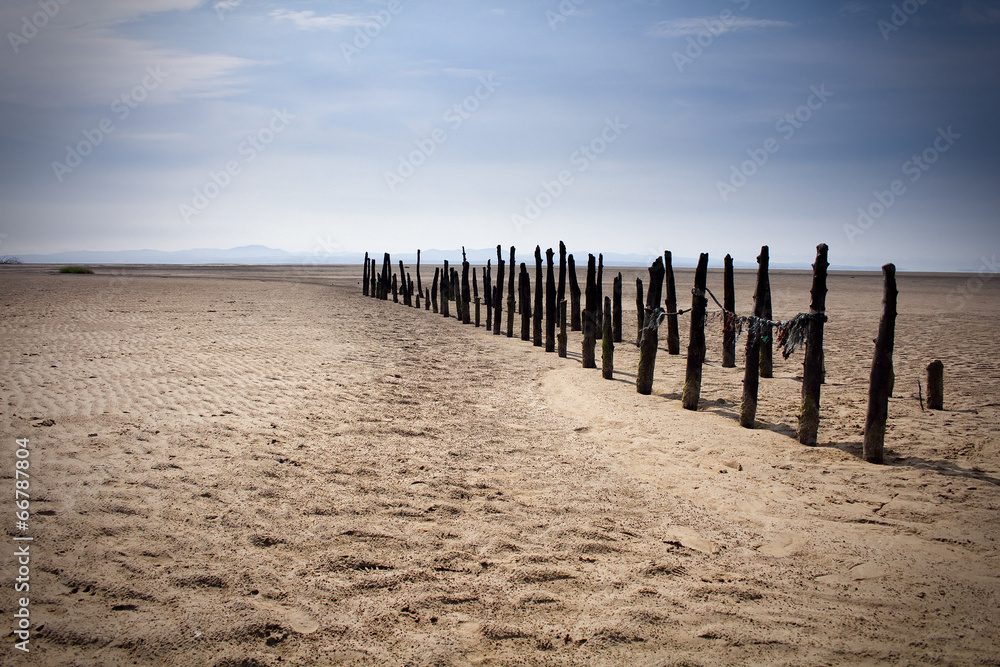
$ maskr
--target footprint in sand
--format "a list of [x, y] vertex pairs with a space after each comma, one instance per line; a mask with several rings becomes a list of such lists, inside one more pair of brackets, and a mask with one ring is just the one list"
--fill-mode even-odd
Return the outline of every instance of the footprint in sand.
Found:
[[777, 557], [787, 557], [797, 552], [807, 541], [806, 537], [789, 532], [777, 533], [772, 540], [763, 544], [757, 548], [757, 552], [768, 556]]

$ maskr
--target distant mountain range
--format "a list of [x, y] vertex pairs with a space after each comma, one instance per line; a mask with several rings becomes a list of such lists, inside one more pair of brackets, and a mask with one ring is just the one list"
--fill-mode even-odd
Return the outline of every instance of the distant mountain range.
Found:
[[[257, 245], [250, 245], [226, 249], [203, 248], [177, 251], [141, 250], [106, 251], [70, 251], [47, 254], [18, 255], [23, 263], [73, 264], [155, 264], [178, 265], [233, 264], [289, 265], [294, 264], [361, 264], [365, 253], [349, 252], [321, 253], [298, 253]], [[604, 264], [608, 266], [647, 266], [656, 258], [639, 254], [604, 253]], [[421, 252], [421, 262], [430, 265], [442, 263], [446, 259], [453, 264], [461, 261], [461, 250], [428, 249]], [[485, 264], [488, 259], [496, 260], [495, 248], [483, 249], [467, 249], [468, 260], [475, 264]], [[770, 268], [810, 270], [811, 265], [803, 263], [772, 263]], [[696, 266], [697, 258], [673, 257], [675, 267], [690, 268]], [[393, 256], [393, 261], [403, 259], [406, 264], [415, 264], [415, 252]], [[878, 271], [881, 267], [852, 267], [834, 265], [833, 269]], [[533, 249], [529, 252], [519, 253], [517, 259], [533, 265]], [[737, 268], [756, 269], [756, 263], [736, 260], [733, 265]], [[722, 267], [722, 258], [712, 258], [710, 266]], [[577, 258], [577, 265], [585, 267], [587, 258]], [[504, 260], [508, 259], [509, 248], [504, 248]], [[382, 259], [380, 255], [374, 258], [381, 264]]]

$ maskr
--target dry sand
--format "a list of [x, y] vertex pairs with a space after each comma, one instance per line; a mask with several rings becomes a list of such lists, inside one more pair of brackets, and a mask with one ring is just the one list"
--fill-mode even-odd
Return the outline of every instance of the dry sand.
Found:
[[[271, 268], [102, 267], [96, 275], [56, 275], [52, 267], [21, 266], [2, 269], [0, 494], [5, 500], [1, 661], [7, 664], [142, 665], [429, 665], [1000, 664], [1000, 410], [998, 322], [1000, 280], [987, 281], [962, 307], [952, 298], [969, 277], [902, 275], [886, 466], [869, 465], [859, 458], [870, 364], [880, 307], [880, 275], [831, 275], [820, 447], [804, 448], [794, 438], [802, 353], [775, 363], [775, 379], [762, 381], [757, 430], [736, 423], [743, 369], [721, 369], [719, 324], [711, 322], [700, 412], [680, 408], [685, 359], [659, 352], [653, 396], [635, 393], [634, 278], [640, 270], [625, 271], [625, 343], [617, 345], [615, 382], [579, 366], [580, 334], [570, 334], [570, 360], [436, 315], [362, 297], [357, 267]], [[14, 651], [13, 535], [14, 440], [31, 441], [31, 654]], [[809, 275], [789, 272], [772, 274], [775, 314], [789, 317], [808, 305]], [[945, 411], [923, 413], [915, 395], [926, 364], [937, 357], [946, 365]], [[753, 273], [738, 272], [738, 311], [749, 310]], [[690, 270], [677, 277], [682, 304], [689, 300]], [[721, 274], [713, 270], [709, 285], [721, 297]], [[688, 317], [681, 318], [682, 349], [686, 348]]]

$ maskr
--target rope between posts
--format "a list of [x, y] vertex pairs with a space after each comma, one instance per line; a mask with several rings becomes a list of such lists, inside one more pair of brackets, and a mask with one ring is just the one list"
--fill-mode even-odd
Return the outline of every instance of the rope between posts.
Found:
[[648, 330], [657, 331], [667, 315], [666, 309], [659, 307], [652, 309], [648, 307], [645, 309], [646, 315], [642, 329], [643, 331]]

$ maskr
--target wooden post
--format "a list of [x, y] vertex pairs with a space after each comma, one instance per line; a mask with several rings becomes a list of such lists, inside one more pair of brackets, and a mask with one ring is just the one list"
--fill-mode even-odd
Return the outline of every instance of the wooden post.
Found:
[[481, 303], [479, 295], [478, 284], [475, 271], [472, 271], [472, 278], [473, 298], [475, 305], [475, 327], [480, 327], [480, 309]]
[[637, 332], [635, 344], [640, 348], [643, 331], [645, 309], [644, 302], [644, 288], [642, 279], [637, 277], [636, 282], [637, 295], [636, 298], [637, 320]]
[[463, 304], [460, 275], [458, 271], [453, 268], [451, 272], [451, 295], [455, 301], [456, 313], [456, 318], [462, 323], [463, 319], [462, 308]]
[[595, 330], [597, 322], [596, 312], [598, 308], [596, 284], [596, 258], [589, 253], [586, 283], [586, 305], [583, 313], [582, 330], [583, 335], [582, 352], [582, 364], [584, 368], [596, 368], [595, 352], [596, 340], [596, 334]]
[[567, 344], [568, 340], [567, 329], [567, 301], [564, 299], [559, 302], [559, 324], [560, 332], [557, 337], [558, 347], [558, 356], [562, 358], [566, 358], [568, 353]]
[[432, 301], [433, 313], [438, 314], [438, 284], [440, 271], [440, 267], [435, 267], [435, 271], [430, 294], [430, 297]]
[[470, 263], [468, 262], [464, 246], [462, 248], [463, 258], [461, 284], [462, 311], [462, 324], [470, 324], [471, 318], [470, 308], [471, 302], [470, 283], [469, 279]]
[[557, 304], [565, 299], [567, 272], [567, 250], [564, 242], [560, 241], [559, 244], [559, 273], [557, 293]]
[[[825, 316], [825, 301], [827, 292], [828, 248], [826, 244], [819, 244], [817, 248], [817, 255], [813, 268], [813, 280], [811, 292], [810, 317], [804, 352], [802, 389], [802, 403], [799, 416], [798, 435], [799, 442], [804, 445], [816, 445], [820, 416], [820, 391], [823, 380], [823, 339]], [[895, 296], [893, 296], [893, 319], [895, 315]], [[891, 368], [891, 340], [890, 342], [890, 372]], [[893, 266], [893, 289], [895, 289], [894, 272]]]
[[508, 291], [507, 306], [508, 310], [507, 315], [507, 338], [513, 337], [513, 327], [515, 302], [514, 293], [515, 263], [515, 246], [510, 246], [510, 269]]
[[894, 263], [883, 265], [884, 287], [883, 312], [880, 320], [870, 377], [869, 402], [864, 433], [863, 456], [867, 462], [880, 464], [884, 462], [884, 443], [888, 411], [888, 402], [894, 386], [893, 356], [895, 323], [897, 312], [897, 292]]
[[554, 267], [554, 251], [550, 247], [546, 252], [546, 271], [545, 294], [545, 348], [546, 352], [555, 352], [556, 320], [556, 291]]
[[679, 346], [679, 331], [677, 311], [677, 303], [675, 281], [672, 265], [672, 255], [670, 251], [664, 251], [664, 258], [666, 288], [667, 292], [666, 301], [667, 342], [668, 354], [673, 355], [679, 355], [680, 351]]
[[412, 305], [408, 289], [408, 278], [404, 266], [403, 261], [399, 259], [399, 277], [401, 285], [401, 291], [403, 299], [403, 305], [410, 306]]
[[521, 340], [526, 341], [530, 341], [531, 325], [531, 301], [530, 279], [525, 262], [520, 262], [519, 287], [519, 296], [521, 320]]
[[700, 396], [703, 364], [705, 355], [705, 333], [704, 329], [707, 300], [705, 293], [707, 278], [707, 267], [709, 257], [707, 253], [701, 253], [696, 271], [691, 314], [690, 336], [687, 359], [686, 378], [682, 396], [682, 408], [697, 411]]
[[[742, 399], [740, 410], [740, 425], [746, 428], [754, 428], [758, 399], [759, 380], [760, 342], [759, 329], [752, 323], [747, 333], [745, 368]], [[753, 317], [761, 317], [764, 307], [764, 285], [766, 285], [769, 260], [769, 246], [763, 246], [757, 260], [759, 265], [754, 295]]]
[[649, 269], [650, 286], [646, 296], [646, 304], [643, 317], [643, 326], [641, 334], [640, 353], [636, 378], [636, 385], [638, 393], [645, 395], [651, 395], [658, 343], [658, 324], [656, 320], [662, 293], [665, 272], [661, 258], [657, 257]]
[[728, 253], [724, 260], [725, 264], [724, 273], [724, 297], [723, 302], [724, 308], [727, 312], [723, 313], [723, 337], [722, 368], [735, 368], [735, 344], [736, 340], [735, 321], [735, 299], [733, 258]]
[[936, 360], [927, 365], [927, 409], [938, 410], [943, 410], [943, 364], [940, 360]]
[[493, 302], [494, 300], [491, 281], [492, 275], [492, 269], [491, 260], [488, 260], [487, 265], [483, 270], [483, 288], [484, 294], [483, 298], [486, 308], [486, 326], [487, 330], [492, 331], [493, 327], [492, 322]]
[[441, 276], [440, 289], [440, 296], [441, 300], [440, 311], [443, 317], [449, 317], [449, 304], [451, 288], [451, 279], [449, 269], [449, 262], [445, 260]]
[[[425, 290], [425, 301], [424, 303], [425, 311], [431, 311], [431, 291], [429, 288]], [[435, 310], [436, 313], [436, 307]]]
[[[773, 325], [769, 324], [764, 324], [760, 350], [760, 378], [773, 378]], [[771, 293], [769, 279], [768, 275], [764, 293], [764, 305], [762, 318], [768, 321], [772, 320], [773, 315], [771, 303]]]
[[502, 301], [504, 290], [505, 266], [504, 262], [501, 256], [501, 246], [498, 244], [497, 249], [498, 262], [497, 267], [497, 283], [495, 291], [494, 304], [494, 316], [493, 335], [501, 335], [502, 313]]
[[407, 276], [408, 284], [408, 291], [412, 296], [413, 302], [413, 306], [419, 309], [420, 305], [420, 291], [414, 292], [414, 286], [413, 282], [408, 272]]
[[533, 345], [539, 347], [543, 346], [542, 334], [543, 304], [543, 292], [544, 288], [542, 266], [542, 261], [540, 247], [536, 245], [535, 254], [535, 281], [534, 300], [533, 323]]
[[568, 257], [568, 270], [570, 293], [570, 329], [573, 331], [581, 331], [582, 327], [581, 322], [581, 290], [578, 283], [574, 257], [571, 253]]
[[382, 300], [388, 300], [389, 292], [392, 280], [390, 268], [391, 264], [390, 253], [384, 253], [383, 263], [381, 271], [383, 289], [382, 296]]
[[369, 271], [369, 275], [371, 283], [370, 285], [369, 296], [373, 298], [378, 298], [376, 292], [377, 283], [376, 260], [372, 257]]
[[602, 306], [603, 302], [603, 254], [599, 253], [598, 258], [598, 262], [596, 282], [597, 292], [598, 313], [596, 330], [595, 331], [598, 338], [603, 338], [603, 310]]
[[421, 280], [420, 272], [420, 268], [421, 250], [417, 249], [416, 271], [417, 285], [417, 294], [423, 294], [423, 290]]
[[363, 296], [369, 296], [369, 255], [367, 251], [364, 258], [363, 281]]
[[613, 342], [618, 343], [622, 342], [622, 285], [623, 279], [620, 271], [614, 280], [613, 290], [612, 311], [613, 335]]
[[391, 280], [391, 290], [394, 304], [399, 302], [398, 293], [397, 274], [393, 273]]
[[603, 310], [604, 312], [603, 320], [602, 347], [602, 374], [604, 379], [613, 379], [614, 361], [613, 363], [614, 347], [612, 327], [612, 305], [610, 297], [605, 297]]

